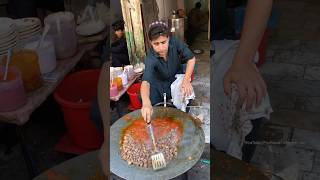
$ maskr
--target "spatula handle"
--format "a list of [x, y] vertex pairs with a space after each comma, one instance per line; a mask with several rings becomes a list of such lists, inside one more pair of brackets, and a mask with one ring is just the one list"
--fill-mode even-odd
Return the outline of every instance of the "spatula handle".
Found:
[[151, 123], [148, 123], [147, 128], [148, 126], [149, 133], [151, 137], [154, 148], [157, 153], [158, 151], [156, 145], [155, 139], [152, 126]]

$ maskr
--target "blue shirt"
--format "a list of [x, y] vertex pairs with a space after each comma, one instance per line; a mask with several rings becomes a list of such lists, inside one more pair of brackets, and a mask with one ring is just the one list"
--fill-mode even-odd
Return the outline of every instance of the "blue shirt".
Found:
[[[175, 79], [175, 75], [183, 73], [182, 68], [182, 64], [185, 64], [189, 60], [193, 58], [194, 56], [190, 49], [189, 49], [185, 43], [178, 39], [174, 37], [169, 37], [169, 44], [167, 58], [167, 62], [161, 57], [151, 48], [148, 53], [145, 59], [145, 72], [141, 80], [146, 81], [150, 84], [151, 88], [149, 89], [154, 89], [158, 90], [160, 94], [167, 93], [168, 97], [171, 97], [171, 91], [170, 87], [172, 83], [173, 83]], [[151, 95], [155, 94], [151, 92]]]

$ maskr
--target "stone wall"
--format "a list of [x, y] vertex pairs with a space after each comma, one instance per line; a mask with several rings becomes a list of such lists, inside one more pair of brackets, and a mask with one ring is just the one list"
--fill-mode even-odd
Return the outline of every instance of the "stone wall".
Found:
[[284, 109], [299, 110], [316, 112], [320, 112], [320, 22], [320, 2], [313, 0], [302, 1], [294, 0], [285, 0], [281, 1], [275, 1], [275, 8], [279, 11], [280, 15], [276, 28], [270, 33], [267, 52], [266, 62], [260, 69], [267, 82], [272, 104], [275, 110]]
[[[206, 143], [210, 143], [210, 59], [209, 55], [210, 49], [210, 44], [208, 40], [201, 39], [202, 36], [200, 35], [192, 46], [192, 48], [197, 49], [197, 48], [202, 49], [205, 51], [201, 54], [196, 56], [196, 64], [195, 77], [192, 83], [194, 90], [196, 96], [195, 105], [199, 105], [202, 107], [196, 108], [191, 108], [190, 111], [191, 114], [200, 115], [203, 121], [203, 127], [202, 125], [205, 135], [205, 139]], [[205, 32], [201, 34], [206, 34]]]

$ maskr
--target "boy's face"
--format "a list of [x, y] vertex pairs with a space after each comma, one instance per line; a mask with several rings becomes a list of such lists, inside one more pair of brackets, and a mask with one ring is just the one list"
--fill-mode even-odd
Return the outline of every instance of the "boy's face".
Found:
[[124, 35], [124, 31], [120, 30], [116, 30], [118, 31], [115, 31], [115, 33], [117, 37], [118, 38], [122, 38]]
[[167, 55], [169, 43], [169, 37], [165, 36], [160, 36], [160, 37], [156, 39], [151, 41], [151, 44], [156, 53], [157, 53], [161, 56], [159, 57], [166, 57]]

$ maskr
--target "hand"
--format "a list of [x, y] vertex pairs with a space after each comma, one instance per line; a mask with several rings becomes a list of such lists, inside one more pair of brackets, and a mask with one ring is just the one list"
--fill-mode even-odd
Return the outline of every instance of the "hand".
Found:
[[246, 63], [244, 62], [238, 63], [234, 61], [224, 78], [224, 86], [225, 92], [228, 96], [231, 92], [231, 84], [234, 83], [236, 84], [239, 90], [240, 97], [240, 101], [241, 105], [246, 102], [246, 109], [247, 111], [251, 110], [255, 103], [255, 107], [257, 107], [261, 104], [262, 98], [266, 97], [266, 85], [257, 68], [254, 63]]
[[193, 88], [190, 82], [186, 80], [183, 80], [182, 84], [181, 85], [181, 89], [184, 96], [184, 97], [187, 96], [191, 95], [193, 90]]
[[146, 103], [148, 104], [143, 104], [141, 111], [142, 115], [142, 117], [145, 119], [143, 120], [147, 123], [150, 123], [151, 121], [151, 117], [153, 112], [153, 108], [151, 104], [152, 103]]

